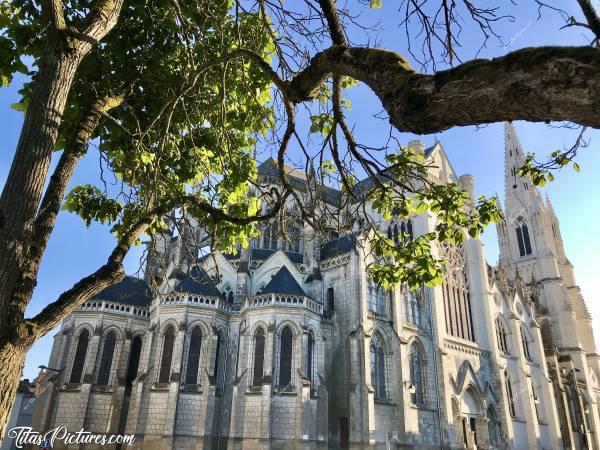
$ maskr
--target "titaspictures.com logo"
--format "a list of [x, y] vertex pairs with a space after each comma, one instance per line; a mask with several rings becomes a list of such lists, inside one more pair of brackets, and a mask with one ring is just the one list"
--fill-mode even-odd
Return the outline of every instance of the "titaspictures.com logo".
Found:
[[22, 448], [26, 445], [32, 445], [37, 446], [42, 450], [47, 450], [53, 448], [58, 441], [65, 445], [71, 445], [92, 444], [101, 446], [118, 444], [131, 445], [135, 443], [135, 435], [122, 434], [97, 434], [82, 429], [76, 432], [71, 432], [65, 427], [58, 427], [47, 431], [43, 433], [36, 431], [31, 427], [26, 427], [23, 426], [11, 428], [7, 433], [7, 437], [14, 440], [14, 445], [18, 448]]

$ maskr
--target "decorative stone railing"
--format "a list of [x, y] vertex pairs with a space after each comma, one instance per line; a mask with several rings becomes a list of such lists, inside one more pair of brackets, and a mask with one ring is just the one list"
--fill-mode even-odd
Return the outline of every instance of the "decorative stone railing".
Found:
[[[174, 293], [158, 297], [158, 305], [193, 305], [213, 309], [229, 313], [239, 313], [247, 309], [269, 306], [275, 306], [305, 308], [318, 314], [323, 314], [323, 304], [306, 296], [283, 294], [266, 294], [247, 297], [242, 304], [231, 304], [220, 297], [183, 293]], [[83, 304], [80, 308], [81, 311], [89, 311], [106, 312], [122, 314], [143, 318], [149, 317], [149, 312], [147, 307], [141, 307], [105, 301], [99, 300], [91, 300]]]
[[159, 296], [159, 305], [175, 305], [182, 304], [202, 306], [219, 310], [226, 312], [236, 312], [236, 307], [220, 297], [214, 296], [207, 296], [195, 294], [181, 293], [173, 293], [165, 296]]
[[245, 301], [242, 310], [249, 308], [254, 308], [266, 306], [302, 307], [306, 308], [319, 314], [323, 314], [323, 304], [320, 302], [309, 298], [305, 296], [284, 294], [264, 294], [248, 297]]
[[145, 318], [149, 317], [148, 307], [143, 307], [123, 304], [101, 300], [89, 300], [81, 305], [79, 309], [81, 311], [88, 311], [107, 312], [128, 315], [136, 317]]

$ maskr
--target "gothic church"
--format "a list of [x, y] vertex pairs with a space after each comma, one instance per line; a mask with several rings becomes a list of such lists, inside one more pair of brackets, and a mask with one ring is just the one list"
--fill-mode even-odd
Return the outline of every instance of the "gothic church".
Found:
[[[372, 261], [368, 241], [360, 231], [326, 240], [305, 224], [296, 224], [290, 241], [279, 236], [276, 223], [266, 225], [260, 238], [234, 256], [216, 253], [194, 262], [184, 257], [185, 234], [164, 233], [155, 240], [156, 251], [147, 265], [163, 268], [166, 281], [152, 294], [146, 281], [130, 276], [85, 303], [64, 322], [56, 335], [48, 366], [58, 370], [46, 373], [34, 413], [34, 428], [43, 430], [59, 426], [102, 433], [135, 433], [139, 449], [316, 449], [335, 448], [372, 449], [600, 449], [600, 366], [589, 314], [564, 251], [559, 224], [548, 199], [544, 200], [530, 181], [517, 173], [525, 158], [513, 126], [505, 124], [505, 222], [497, 226], [500, 256], [498, 267], [488, 266], [481, 241], [470, 239], [458, 248], [442, 244], [433, 250], [446, 261], [444, 285], [413, 292], [399, 286], [393, 293], [379, 289], [370, 281], [366, 269]], [[474, 177], [456, 174], [440, 142], [429, 148], [417, 141], [409, 144], [431, 163], [430, 176], [441, 183], [457, 182], [474, 196]], [[385, 221], [374, 212], [373, 219], [391, 239], [423, 234], [434, 228], [436, 218], [429, 212], [404, 221]], [[275, 162], [269, 159], [258, 168], [262, 181], [277, 184]], [[309, 182], [305, 174], [289, 168], [289, 176], [300, 194]], [[335, 189], [322, 186], [323, 201], [338, 205], [343, 194]], [[370, 180], [364, 180], [355, 189], [368, 189]]]

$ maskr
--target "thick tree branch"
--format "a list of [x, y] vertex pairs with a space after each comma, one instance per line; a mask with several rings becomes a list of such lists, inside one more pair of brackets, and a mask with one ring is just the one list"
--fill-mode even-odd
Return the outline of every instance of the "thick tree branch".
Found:
[[55, 31], [63, 31], [66, 27], [64, 15], [63, 6], [61, 0], [47, 0], [42, 3], [43, 11], [48, 17], [50, 24]]
[[342, 45], [346, 44], [346, 41], [343, 28], [340, 21], [336, 5], [334, 0], [319, 0], [319, 3], [324, 15], [328, 25], [330, 32], [333, 44], [336, 45]]
[[600, 40], [600, 18], [590, 0], [577, 0], [588, 24], [589, 28], [595, 35], [596, 41]]
[[75, 131], [66, 142], [64, 150], [51, 178], [41, 203], [35, 223], [35, 245], [43, 251], [52, 230], [63, 200], [66, 189], [79, 159], [86, 153], [88, 142], [105, 114], [112, 109], [120, 105], [124, 100], [124, 93], [95, 100], [83, 115]]
[[41, 337], [57, 325], [84, 302], [92, 296], [100, 292], [107, 287], [119, 281], [124, 277], [123, 260], [131, 247], [153, 223], [159, 217], [169, 211], [170, 207], [165, 206], [156, 209], [141, 220], [125, 235], [121, 238], [106, 262], [98, 270], [79, 281], [70, 289], [61, 294], [57, 300], [47, 306], [33, 318], [25, 321], [26, 327], [31, 330], [29, 338], [33, 341]]
[[416, 73], [401, 55], [385, 50], [334, 46], [315, 56], [308, 67], [289, 82], [290, 97], [295, 103], [315, 98], [319, 87], [331, 73], [349, 76], [366, 83], [379, 98], [390, 117], [390, 121], [398, 130], [419, 133], [438, 132], [454, 126], [474, 125], [508, 120], [549, 121], [568, 121], [600, 129], [600, 50], [589, 47], [543, 47], [522, 49], [491, 60], [474, 60], [448, 70], [429, 75]]
[[92, 11], [88, 27], [85, 29], [84, 34], [93, 40], [97, 42], [104, 38], [111, 29], [116, 25], [124, 0], [100, 0]]
[[67, 140], [62, 154], [51, 178], [42, 201], [41, 206], [33, 226], [33, 231], [28, 248], [28, 252], [21, 269], [20, 282], [13, 291], [11, 297], [11, 302], [20, 308], [28, 302], [35, 288], [39, 267], [48, 242], [52, 232], [69, 182], [79, 160], [86, 153], [88, 142], [99, 123], [103, 114], [110, 109], [119, 105], [123, 100], [123, 95], [112, 96], [94, 101], [88, 110], [84, 112], [73, 134]]

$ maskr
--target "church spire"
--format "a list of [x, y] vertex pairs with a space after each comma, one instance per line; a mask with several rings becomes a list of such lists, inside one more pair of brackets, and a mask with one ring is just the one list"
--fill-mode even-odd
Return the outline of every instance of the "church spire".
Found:
[[518, 174], [518, 170], [524, 166], [526, 159], [525, 154], [515, 129], [511, 122], [505, 122], [504, 130], [505, 138], [505, 211], [508, 213], [517, 209], [535, 207], [543, 207], [543, 203], [538, 191], [533, 184], [529, 176], [522, 176]]
[[505, 203], [505, 207], [508, 209], [510, 201], [515, 194], [517, 194], [525, 188], [523, 178], [516, 172], [525, 164], [525, 159], [523, 150], [515, 129], [511, 122], [505, 122], [504, 130], [505, 140]]

